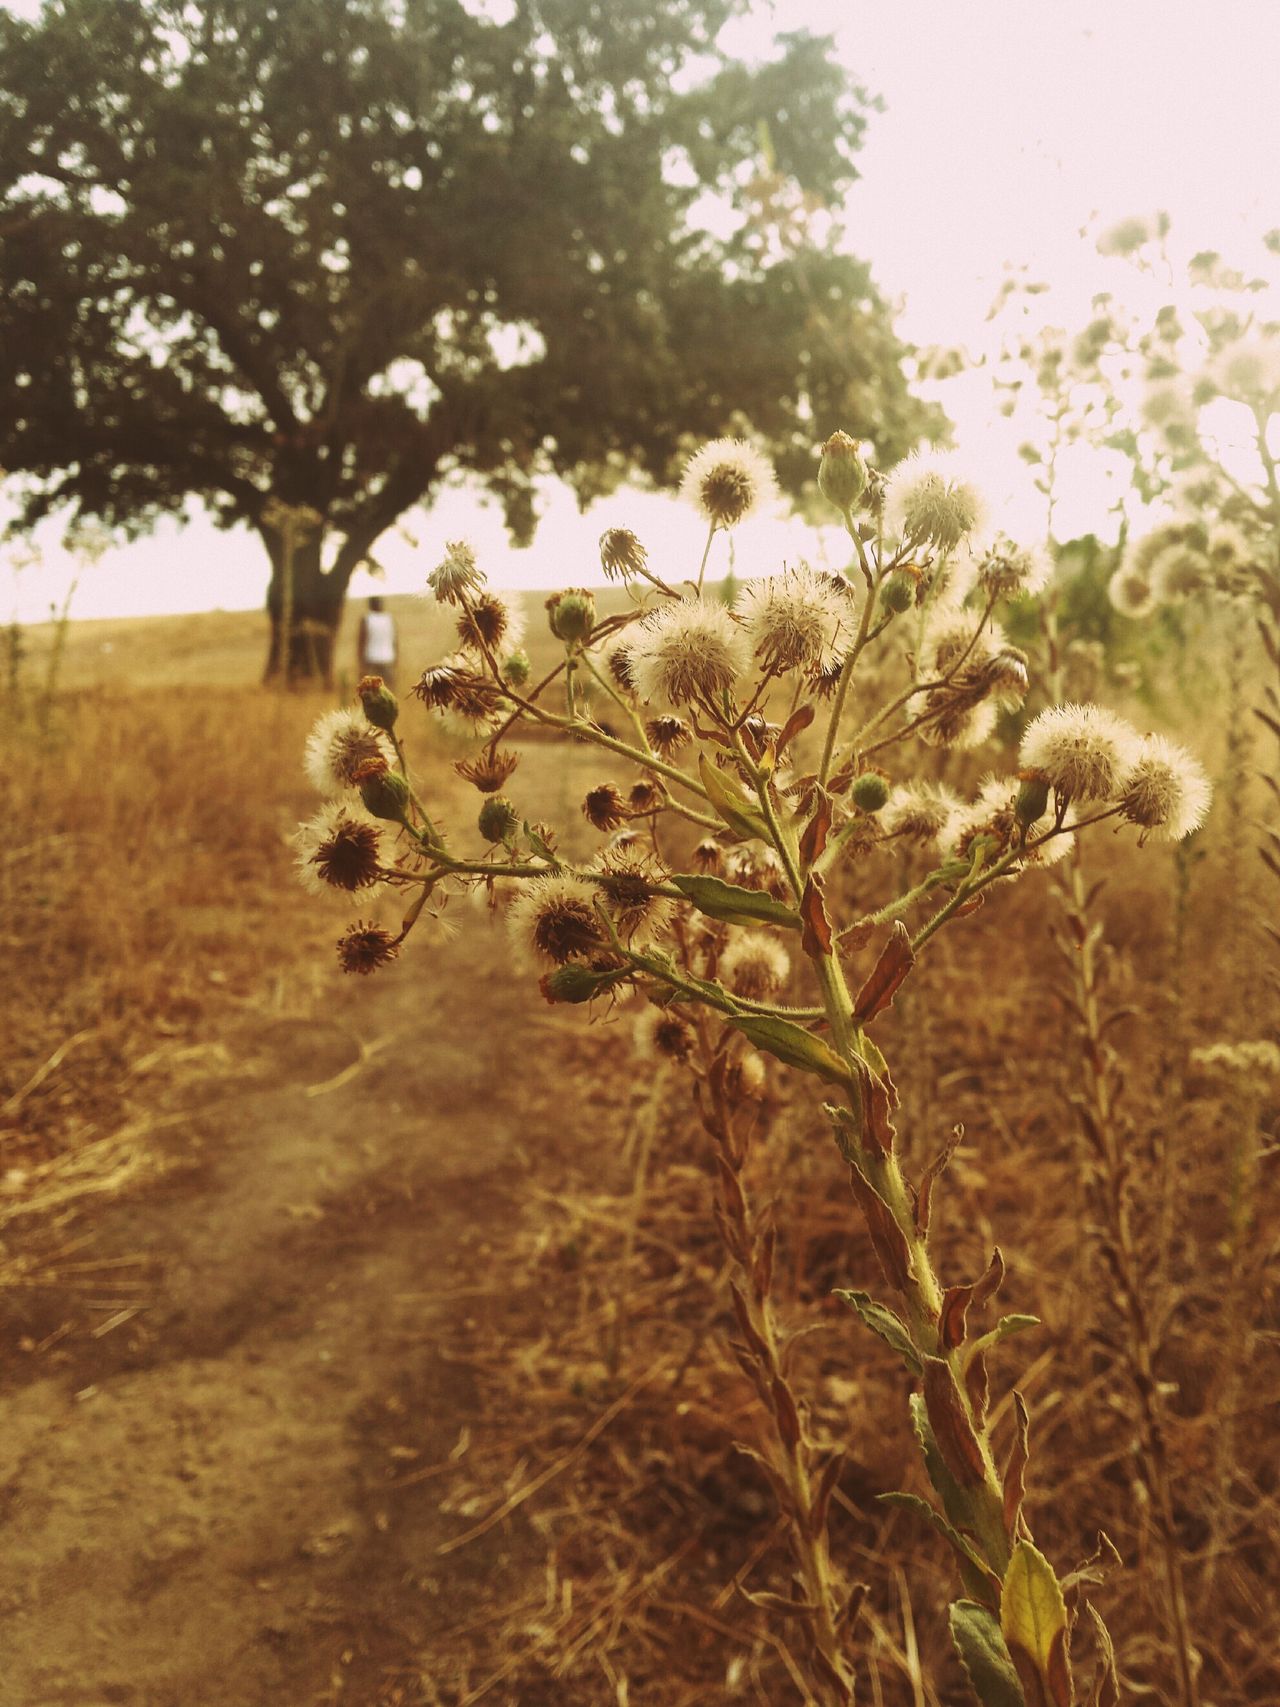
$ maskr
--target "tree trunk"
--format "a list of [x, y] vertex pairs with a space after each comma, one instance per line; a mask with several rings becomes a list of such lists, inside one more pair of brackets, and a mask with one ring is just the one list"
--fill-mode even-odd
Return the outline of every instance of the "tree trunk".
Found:
[[275, 531], [265, 531], [265, 541], [273, 566], [267, 601], [271, 632], [264, 681], [279, 681], [282, 676], [288, 685], [332, 685], [336, 636], [344, 608], [347, 577], [322, 571], [322, 531], [317, 529], [290, 540]]

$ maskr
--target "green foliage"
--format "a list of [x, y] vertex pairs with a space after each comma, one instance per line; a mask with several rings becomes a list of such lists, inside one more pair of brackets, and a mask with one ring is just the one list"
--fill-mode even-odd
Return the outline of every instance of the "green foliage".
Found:
[[849, 1069], [827, 1043], [788, 1020], [774, 1017], [733, 1014], [728, 1021], [756, 1047], [786, 1064], [833, 1083], [847, 1085], [850, 1079]]
[[893, 1310], [873, 1298], [865, 1291], [853, 1289], [836, 1289], [836, 1295], [852, 1308], [862, 1321], [899, 1355], [916, 1375], [923, 1369], [920, 1358], [906, 1326]]
[[1074, 1697], [1067, 1656], [1068, 1622], [1062, 1590], [1048, 1560], [1027, 1540], [1015, 1546], [1001, 1592], [1000, 1627], [1023, 1690], [1031, 1700], [1046, 1707], [1071, 1707]]
[[974, 1601], [963, 1600], [953, 1603], [948, 1613], [952, 1637], [975, 1695], [983, 1707], [1025, 1707], [1025, 1700], [996, 1619], [987, 1608]]
[[792, 929], [800, 928], [799, 916], [793, 910], [763, 891], [746, 889], [711, 876], [678, 874], [669, 879], [701, 913], [718, 921], [735, 924], [773, 924]]
[[[535, 478], [559, 474], [585, 502], [632, 470], [663, 483], [688, 434], [705, 439], [744, 418], [777, 452], [782, 480], [796, 490], [813, 472], [813, 423], [845, 422], [892, 460], [933, 416], [909, 397], [887, 311], [862, 262], [807, 241], [773, 241], [795, 211], [837, 200], [851, 181], [867, 103], [815, 37], [790, 33], [762, 66], [732, 63], [715, 44], [741, 0], [657, 0], [643, 7], [592, 0], [525, 0], [499, 25], [457, 0], [216, 0], [50, 0], [35, 23], [0, 12], [0, 298], [7, 327], [0, 387], [0, 465], [20, 479], [21, 527], [64, 505], [132, 535], [200, 498], [219, 525], [258, 527], [280, 577], [281, 542], [263, 514], [270, 497], [319, 512], [323, 534], [292, 565], [297, 615], [333, 621], [351, 574], [394, 520], [457, 472], [474, 474], [499, 498], [516, 537], [533, 532]], [[691, 225], [690, 210], [710, 192], [737, 214], [734, 232], [719, 238]]]

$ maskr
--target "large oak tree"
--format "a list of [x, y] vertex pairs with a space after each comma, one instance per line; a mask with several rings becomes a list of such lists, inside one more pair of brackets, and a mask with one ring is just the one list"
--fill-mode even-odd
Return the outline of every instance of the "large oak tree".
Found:
[[[199, 500], [222, 527], [253, 526], [271, 557], [272, 664], [278, 666], [285, 508], [315, 511], [320, 526], [292, 533], [292, 604], [323, 670], [349, 579], [386, 529], [454, 472], [471, 472], [500, 497], [517, 537], [533, 529], [533, 480], [555, 472], [585, 501], [627, 472], [664, 482], [683, 435], [712, 436], [742, 416], [772, 444], [792, 491], [811, 476], [813, 440], [839, 424], [898, 455], [927, 420], [908, 393], [889, 316], [865, 266], [824, 242], [794, 241], [794, 210], [836, 202], [851, 180], [867, 102], [812, 36], [783, 35], [768, 60], [748, 67], [719, 51], [717, 36], [746, 7], [737, 0], [52, 0], [34, 23], [0, 13], [0, 466], [14, 476], [23, 529], [58, 510], [134, 535]], [[736, 213], [707, 230], [696, 206]]]

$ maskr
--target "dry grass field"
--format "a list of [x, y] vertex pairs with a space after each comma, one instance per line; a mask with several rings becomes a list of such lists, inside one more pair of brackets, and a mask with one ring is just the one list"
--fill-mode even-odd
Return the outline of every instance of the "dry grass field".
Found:
[[[344, 919], [295, 884], [289, 833], [314, 804], [297, 762], [306, 729], [331, 698], [261, 689], [262, 618], [235, 614], [70, 625], [53, 701], [42, 694], [54, 633], [34, 629], [0, 739], [4, 1058], [0, 1066], [0, 1309], [5, 1427], [0, 1702], [15, 1707], [473, 1707], [690, 1707], [803, 1701], [786, 1627], [746, 1594], [789, 1592], [787, 1554], [766, 1481], [732, 1442], [752, 1439], [758, 1400], [727, 1346], [734, 1330], [712, 1210], [713, 1163], [684, 1079], [634, 1060], [625, 1016], [549, 1006], [505, 974], [501, 939], [479, 906], [370, 980], [341, 978], [331, 949]], [[1264, 992], [1251, 827], [1220, 808], [1190, 859], [1098, 838], [1083, 856], [1105, 942], [1104, 1033], [1121, 1063], [1133, 1264], [1148, 1302], [1175, 1525], [1204, 1707], [1280, 1702], [1276, 1082], [1192, 1067], [1192, 1046], [1275, 1035]], [[1016, 1345], [1035, 1449], [1027, 1503], [1045, 1551], [1096, 1576], [1130, 1702], [1174, 1700], [1160, 1516], [1137, 1449], [1143, 1403], [1100, 1184], [1075, 1108], [1089, 1071], [1070, 1011], [1060, 885], [1038, 872], [958, 926], [904, 993], [884, 1027], [903, 1066], [901, 1134], [915, 1172], [964, 1124], [935, 1238], [952, 1268], [978, 1274], [997, 1241], [1009, 1267], [1001, 1308], [1042, 1318]], [[880, 1493], [922, 1489], [902, 1417], [909, 1381], [831, 1292], [878, 1281], [821, 1111], [778, 1076], [761, 1101], [747, 1187], [755, 1203], [785, 1202], [777, 1284], [811, 1436], [845, 1451], [832, 1503], [832, 1549], [867, 1591], [855, 1642], [862, 1700], [886, 1707], [959, 1707], [968, 1700], [946, 1634], [952, 1565], [942, 1541]], [[591, 752], [547, 742], [525, 755], [524, 791], [566, 822], [603, 769]], [[413, 704], [403, 720], [413, 766], [445, 817], [475, 812], [445, 743]], [[440, 618], [427, 603], [395, 599], [406, 679], [441, 650]], [[1194, 732], [1210, 768], [1222, 766], [1221, 731]], [[1012, 1428], [1007, 1378], [996, 1368], [993, 1409]]]

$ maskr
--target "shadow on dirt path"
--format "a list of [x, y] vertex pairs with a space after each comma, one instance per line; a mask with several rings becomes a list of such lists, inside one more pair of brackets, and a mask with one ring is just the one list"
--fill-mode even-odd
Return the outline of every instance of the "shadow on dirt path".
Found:
[[236, 1076], [210, 1085], [165, 1142], [168, 1171], [151, 1189], [90, 1211], [94, 1258], [144, 1257], [153, 1276], [141, 1312], [105, 1333], [75, 1293], [35, 1299], [5, 1322], [3, 1556], [0, 1572], [0, 1700], [8, 1707], [301, 1707], [309, 1702], [406, 1704], [437, 1699], [420, 1672], [435, 1628], [454, 1617], [477, 1576], [522, 1569], [520, 1532], [498, 1531], [444, 1561], [435, 1548], [459, 1523], [438, 1513], [430, 1479], [405, 1487], [405, 1472], [447, 1459], [473, 1404], [468, 1371], [434, 1358], [431, 1346], [468, 1279], [485, 1273], [484, 1224], [517, 1213], [527, 1147], [575, 1118], [572, 1090], [552, 1086], [547, 1040], [563, 1023], [498, 976], [499, 953], [469, 939], [406, 963], [368, 985], [342, 984], [314, 1022], [276, 1021], [235, 1040]]

